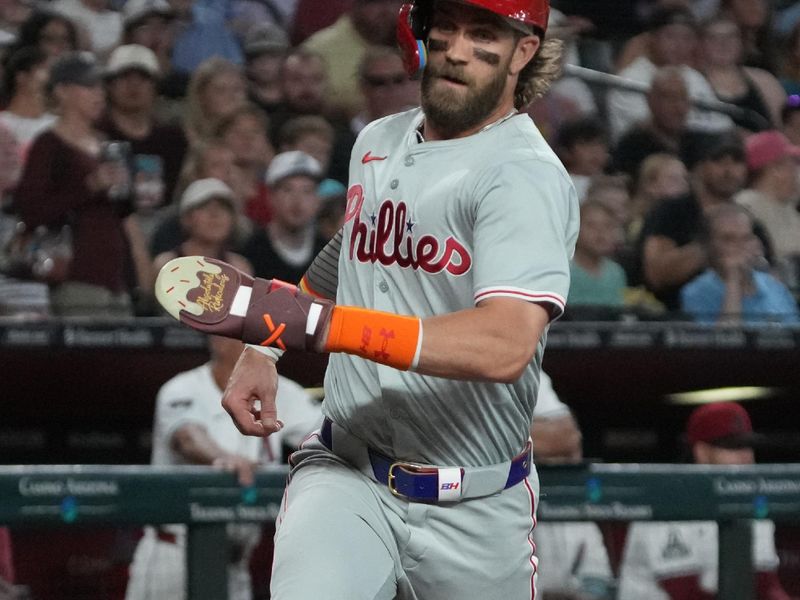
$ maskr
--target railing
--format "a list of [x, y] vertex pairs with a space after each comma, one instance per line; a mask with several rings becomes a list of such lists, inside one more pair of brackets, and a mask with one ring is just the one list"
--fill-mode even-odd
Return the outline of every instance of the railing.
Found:
[[[50, 526], [71, 527], [93, 524], [187, 524], [188, 597], [192, 600], [207, 600], [226, 597], [226, 522], [268, 522], [276, 519], [286, 477], [284, 467], [259, 471], [254, 486], [245, 489], [237, 485], [233, 475], [199, 467], [163, 468], [135, 466], [114, 467], [87, 465], [51, 466], [0, 466], [0, 524], [19, 526]], [[540, 467], [541, 490], [538, 514], [542, 521], [616, 521], [713, 520], [719, 523], [719, 597], [728, 600], [750, 600], [753, 596], [750, 520], [767, 518], [777, 522], [800, 522], [800, 464], [729, 467], [682, 465], [592, 465], [569, 467]]]

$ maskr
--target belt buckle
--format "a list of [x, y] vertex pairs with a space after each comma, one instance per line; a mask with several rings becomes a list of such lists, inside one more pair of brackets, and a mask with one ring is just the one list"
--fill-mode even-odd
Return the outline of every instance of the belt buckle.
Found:
[[393, 471], [397, 468], [402, 468], [414, 474], [431, 473], [438, 473], [438, 469], [435, 467], [400, 461], [395, 461], [389, 466], [387, 481], [387, 486], [392, 494], [396, 497], [406, 500], [415, 500], [416, 497], [409, 496], [398, 490], [396, 486], [396, 476]]

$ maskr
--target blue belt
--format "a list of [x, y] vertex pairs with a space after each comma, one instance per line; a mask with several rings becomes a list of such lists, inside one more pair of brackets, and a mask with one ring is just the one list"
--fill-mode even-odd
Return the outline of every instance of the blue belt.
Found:
[[[395, 460], [367, 446], [367, 451], [375, 479], [388, 487], [395, 496], [411, 501], [420, 502], [439, 502], [442, 486], [454, 486], [452, 481], [441, 484], [439, 478], [440, 467], [418, 464]], [[524, 450], [511, 460], [506, 481], [503, 489], [510, 488], [528, 477], [531, 471], [531, 445], [529, 441]], [[326, 416], [320, 430], [320, 440], [329, 450], [334, 451], [332, 430], [333, 422]], [[466, 469], [462, 467], [460, 471], [462, 483]]]

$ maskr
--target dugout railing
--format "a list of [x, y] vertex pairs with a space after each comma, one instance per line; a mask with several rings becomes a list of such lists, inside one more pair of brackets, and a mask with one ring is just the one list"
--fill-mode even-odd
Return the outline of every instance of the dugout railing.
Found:
[[[111, 466], [85, 465], [45, 466], [0, 466], [0, 524], [16, 527], [78, 527], [88, 525], [124, 525], [184, 523], [188, 524], [187, 549], [188, 596], [189, 600], [215, 600], [226, 597], [226, 522], [270, 522], [277, 516], [286, 478], [285, 467], [260, 470], [252, 487], [240, 488], [233, 475], [201, 467], [159, 468], [144, 466]], [[800, 522], [800, 464], [741, 466], [593, 464], [577, 466], [540, 468], [541, 491], [537, 516], [543, 521], [670, 521], [712, 520], [719, 524], [719, 597], [728, 600], [749, 600], [753, 598], [754, 578], [751, 563], [751, 519], [768, 519], [778, 522]]]

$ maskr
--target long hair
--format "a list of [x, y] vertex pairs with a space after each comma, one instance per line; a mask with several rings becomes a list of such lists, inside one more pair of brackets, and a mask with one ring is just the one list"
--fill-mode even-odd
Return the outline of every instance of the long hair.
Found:
[[520, 72], [514, 95], [514, 105], [519, 110], [526, 106], [535, 99], [542, 96], [547, 92], [551, 85], [561, 75], [563, 44], [561, 39], [545, 39], [532, 60]]
[[202, 62], [192, 74], [188, 87], [186, 101], [187, 107], [186, 111], [185, 124], [191, 142], [193, 143], [213, 136], [214, 130], [218, 124], [217, 120], [212, 119], [206, 112], [203, 106], [203, 97], [210, 82], [216, 77], [224, 73], [231, 72], [243, 77], [243, 73], [240, 67], [228, 60], [220, 57], [214, 56]]

